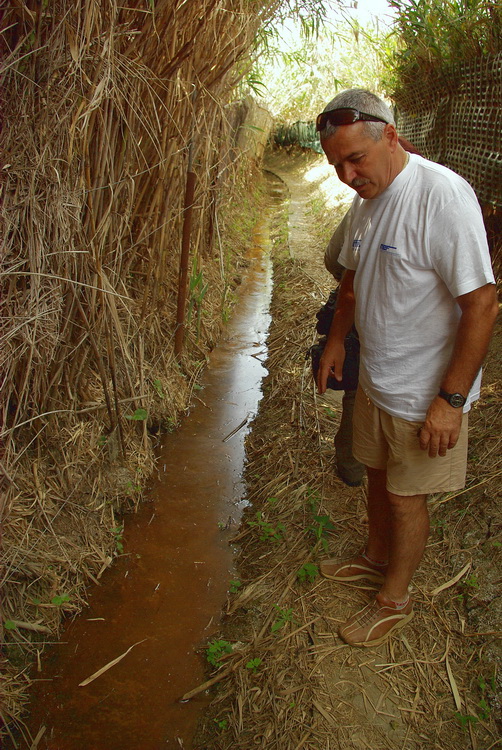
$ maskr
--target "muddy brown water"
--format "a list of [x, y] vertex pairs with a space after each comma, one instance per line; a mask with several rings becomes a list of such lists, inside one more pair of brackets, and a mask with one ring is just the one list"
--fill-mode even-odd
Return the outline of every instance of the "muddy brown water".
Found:
[[[88, 608], [66, 626], [59, 644], [42, 655], [42, 671], [36, 674], [27, 729], [41, 750], [156, 750], [160, 748], [191, 748], [198, 717], [211, 699], [204, 693], [183, 704], [178, 700], [182, 695], [207, 680], [202, 648], [217, 632], [233, 571], [233, 550], [229, 542], [246, 503], [242, 478], [244, 462], [244, 439], [261, 397], [272, 282], [267, 216], [256, 227], [250, 268], [242, 285], [235, 311], [221, 342], [211, 354], [196, 404], [177, 432], [165, 437], [150, 498], [134, 516], [126, 517], [123, 554], [90, 593]], [[85, 687], [79, 684], [132, 647], [125, 657]]]

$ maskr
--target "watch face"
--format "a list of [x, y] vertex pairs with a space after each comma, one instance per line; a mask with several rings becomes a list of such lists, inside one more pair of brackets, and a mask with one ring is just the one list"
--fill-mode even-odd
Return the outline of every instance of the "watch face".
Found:
[[456, 408], [460, 407], [464, 405], [465, 401], [464, 397], [460, 394], [456, 393], [450, 395], [449, 400], [451, 406]]

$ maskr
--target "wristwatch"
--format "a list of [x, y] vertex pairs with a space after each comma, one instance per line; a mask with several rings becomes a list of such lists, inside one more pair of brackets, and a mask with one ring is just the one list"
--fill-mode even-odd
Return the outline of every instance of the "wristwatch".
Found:
[[457, 408], [463, 407], [466, 402], [466, 398], [462, 394], [458, 393], [449, 393], [441, 388], [439, 390], [439, 396], [447, 401], [452, 407]]

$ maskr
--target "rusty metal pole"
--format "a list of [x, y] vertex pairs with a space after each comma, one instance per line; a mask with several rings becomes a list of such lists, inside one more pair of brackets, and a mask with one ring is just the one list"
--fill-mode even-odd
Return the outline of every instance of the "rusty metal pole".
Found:
[[[185, 331], [185, 313], [187, 290], [188, 270], [192, 216], [195, 188], [196, 174], [192, 171], [193, 165], [193, 134], [189, 143], [186, 185], [184, 204], [184, 213], [181, 254], [180, 257], [178, 291], [176, 327], [175, 332], [174, 353], [176, 358], [179, 359], [183, 348], [184, 335]], [[196, 90], [195, 87], [191, 97], [193, 103], [196, 96]]]

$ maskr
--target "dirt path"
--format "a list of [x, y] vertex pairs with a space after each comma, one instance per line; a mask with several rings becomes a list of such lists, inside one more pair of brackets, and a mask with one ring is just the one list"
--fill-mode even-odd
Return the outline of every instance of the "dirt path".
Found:
[[434, 496], [430, 503], [432, 531], [424, 560], [414, 582], [417, 616], [402, 633], [376, 649], [350, 649], [337, 636], [338, 625], [374, 593], [364, 586], [338, 586], [318, 577], [316, 565], [325, 555], [348, 556], [363, 545], [366, 533], [365, 490], [347, 488], [334, 476], [332, 440], [340, 412], [338, 399], [322, 400], [315, 395], [304, 353], [312, 342], [316, 311], [332, 285], [322, 262], [323, 240], [313, 229], [317, 216], [310, 210], [327, 185], [319, 161], [276, 156], [266, 165], [287, 184], [289, 197], [276, 221], [274, 288], [267, 377], [260, 409], [247, 443], [246, 478], [251, 505], [234, 542], [239, 548], [240, 581], [229, 601], [221, 632], [222, 641], [233, 645], [232, 653], [224, 655], [214, 679], [219, 688], [195, 748], [286, 750], [385, 750], [457, 749], [490, 750], [499, 745], [497, 724], [500, 650], [496, 640], [500, 626], [500, 599], [497, 595], [497, 556], [501, 545], [500, 512], [494, 502], [500, 479], [500, 429], [499, 338], [487, 367], [483, 397], [472, 418], [468, 489], [460, 494]]

